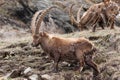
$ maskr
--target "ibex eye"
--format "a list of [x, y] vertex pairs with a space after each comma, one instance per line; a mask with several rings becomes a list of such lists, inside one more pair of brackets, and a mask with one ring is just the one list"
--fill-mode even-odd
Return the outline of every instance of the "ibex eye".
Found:
[[34, 35], [33, 38], [38, 38], [38, 36], [36, 35]]
[[112, 12], [114, 9], [111, 9]]

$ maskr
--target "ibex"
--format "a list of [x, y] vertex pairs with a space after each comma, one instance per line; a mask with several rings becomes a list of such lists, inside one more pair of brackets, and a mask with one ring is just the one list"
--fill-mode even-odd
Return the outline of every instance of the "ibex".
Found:
[[[107, 24], [108, 20], [108, 19], [110, 16], [111, 15], [117, 15], [119, 11], [118, 6], [115, 2], [108, 0], [103, 0], [103, 2], [96, 4], [92, 5], [83, 15], [80, 19], [80, 15], [81, 7], [78, 11], [77, 15], [77, 19], [76, 21], [72, 13], [72, 10], [73, 4], [70, 8], [69, 13], [72, 24], [74, 23], [76, 25], [81, 29], [79, 30], [83, 30], [83, 28], [85, 28], [87, 26], [93, 26], [93, 30], [94, 32], [97, 24], [102, 22], [103, 23]], [[114, 22], [113, 24], [114, 19], [115, 18], [111, 17], [110, 21], [113, 21], [110, 23], [113, 23], [112, 26], [114, 24]], [[103, 30], [104, 28], [104, 26], [100, 24], [100, 25], [102, 28]], [[113, 9], [113, 11], [110, 10]], [[111, 9], [110, 7], [111, 5]]]
[[[50, 10], [51, 9], [56, 7], [51, 7], [46, 9], [45, 10], [36, 12], [35, 15], [36, 16], [33, 16], [32, 24], [31, 28], [32, 26], [32, 31], [33, 39], [32, 46], [35, 47], [39, 45], [41, 45], [41, 47], [50, 57], [51, 58], [54, 60], [54, 69], [53, 71], [57, 72], [58, 70], [58, 63], [62, 60], [68, 60], [72, 61], [70, 60], [75, 60], [79, 62], [79, 70], [81, 71], [85, 64], [86, 64], [91, 67], [93, 68], [94, 72], [93, 74], [96, 75], [99, 73], [98, 66], [97, 68], [96, 62], [95, 64], [92, 60], [92, 57], [94, 54], [96, 50], [96, 49], [93, 44], [94, 43], [92, 43], [88, 40], [84, 38], [65, 38], [52, 36], [52, 35], [45, 32], [39, 32], [39, 30], [41, 23], [43, 19], [47, 12], [48, 13]], [[39, 16], [37, 16], [38, 14]], [[39, 14], [40, 12], [40, 15]]]
[[109, 25], [111, 29], [114, 29], [114, 24], [115, 18], [119, 13], [119, 5], [118, 7], [117, 3], [113, 2], [110, 2], [107, 8], [106, 6], [104, 10], [103, 10], [105, 14], [104, 13], [106, 21], [108, 25], [108, 27]]
[[[119, 13], [119, 9], [120, 9], [118, 5], [116, 5], [118, 4], [112, 1], [109, 1], [109, 2], [106, 7], [103, 8], [101, 13], [102, 17], [100, 16], [99, 20], [98, 21], [99, 26], [101, 26], [104, 30], [104, 23], [105, 25], [106, 26], [111, 28], [109, 29], [114, 29], [114, 24], [115, 18]], [[93, 27], [93, 31], [95, 31], [96, 25]]]

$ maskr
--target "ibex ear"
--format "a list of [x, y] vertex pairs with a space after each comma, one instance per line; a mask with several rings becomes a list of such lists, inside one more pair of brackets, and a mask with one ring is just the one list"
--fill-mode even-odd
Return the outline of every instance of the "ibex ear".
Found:
[[110, 2], [110, 0], [103, 0], [103, 2]]
[[108, 5], [108, 3], [112, 0], [104, 0], [102, 1], [106, 4], [104, 5]]
[[41, 32], [40, 35], [46, 37], [49, 35], [45, 32]]

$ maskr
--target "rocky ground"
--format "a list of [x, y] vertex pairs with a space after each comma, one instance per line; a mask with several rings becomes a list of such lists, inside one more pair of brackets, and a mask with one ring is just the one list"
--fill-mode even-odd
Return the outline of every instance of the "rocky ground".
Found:
[[61, 62], [59, 65], [60, 71], [57, 73], [53, 73], [52, 70], [53, 61], [49, 59], [49, 57], [44, 53], [40, 47], [35, 48], [30, 45], [32, 41], [32, 38], [30, 33], [20, 33], [23, 31], [21, 30], [16, 34], [22, 34], [22, 35], [17, 37], [11, 36], [7, 37], [1, 38], [0, 43], [0, 78], [4, 80], [22, 80], [26, 79], [35, 80], [94, 80], [92, 79], [99, 80], [119, 80], [120, 78], [120, 28], [116, 27], [115, 30], [111, 30], [107, 28], [104, 30], [100, 30], [98, 29], [95, 33], [91, 32], [91, 30], [88, 31], [76, 32], [68, 34], [61, 35], [59, 34], [54, 34], [55, 36], [68, 37], [85, 37], [92, 41], [98, 49], [99, 50], [97, 54], [95, 55], [94, 59], [95, 61], [98, 65], [100, 70], [100, 74], [96, 77], [93, 77], [92, 71], [93, 70], [86, 67], [82, 73], [78, 73], [78, 72], [74, 70], [75, 64], [70, 65], [69, 63], [65, 62]]

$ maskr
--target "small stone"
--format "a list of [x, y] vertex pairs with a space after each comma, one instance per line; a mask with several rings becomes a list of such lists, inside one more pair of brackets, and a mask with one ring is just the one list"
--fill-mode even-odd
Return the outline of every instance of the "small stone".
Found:
[[25, 69], [23, 73], [26, 74], [31, 71], [33, 70], [29, 67], [26, 69]]
[[39, 80], [39, 79], [38, 75], [34, 74], [28, 77], [30, 78], [28, 79], [33, 80]]
[[53, 80], [53, 77], [49, 76], [51, 75], [45, 74], [40, 76], [44, 79], [50, 80]]

